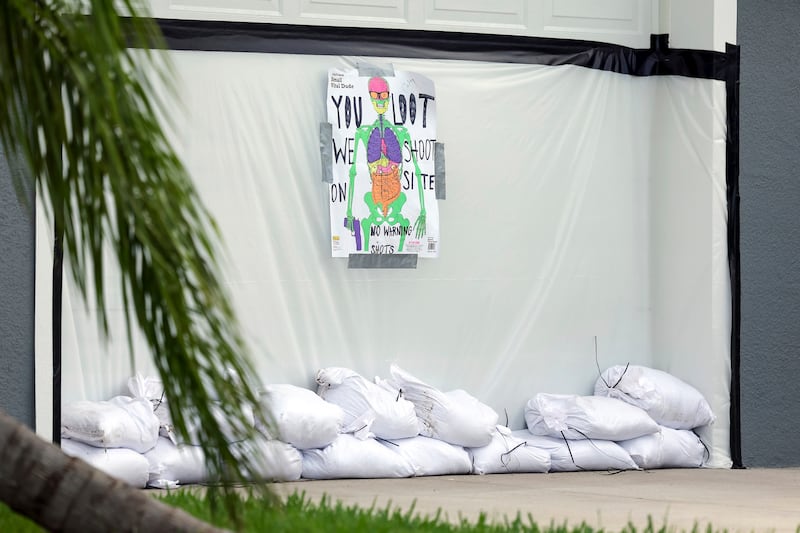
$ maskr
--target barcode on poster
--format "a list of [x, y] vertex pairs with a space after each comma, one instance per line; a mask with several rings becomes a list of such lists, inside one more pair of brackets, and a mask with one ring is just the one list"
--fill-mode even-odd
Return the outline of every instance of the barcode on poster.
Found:
[[434, 242], [428, 242], [428, 246], [427, 248], [429, 252], [432, 252], [436, 250], [436, 243]]

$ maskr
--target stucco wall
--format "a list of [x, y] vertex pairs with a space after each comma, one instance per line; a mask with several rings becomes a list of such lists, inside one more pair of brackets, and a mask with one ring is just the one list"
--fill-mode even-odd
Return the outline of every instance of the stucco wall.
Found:
[[794, 0], [783, 0], [766, 5], [755, 2], [739, 2], [738, 39], [741, 46], [740, 128], [741, 136], [741, 157], [740, 161], [742, 309], [741, 347], [742, 429], [743, 461], [748, 466], [800, 465], [800, 442], [796, 428], [800, 415], [800, 276], [800, 149], [800, 42], [796, 34], [800, 19], [800, 5]]
[[0, 147], [0, 407], [30, 426], [34, 426], [34, 235], [33, 197], [25, 207], [19, 201], [11, 179], [8, 163], [4, 153]]

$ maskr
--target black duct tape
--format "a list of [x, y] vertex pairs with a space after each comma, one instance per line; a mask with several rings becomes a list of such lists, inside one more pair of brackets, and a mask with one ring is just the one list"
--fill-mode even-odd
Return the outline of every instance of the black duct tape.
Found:
[[53, 345], [52, 362], [53, 366], [52, 373], [52, 405], [53, 409], [52, 432], [52, 440], [55, 445], [61, 446], [62, 386], [62, 305], [63, 283], [63, 243], [64, 235], [63, 228], [55, 224], [54, 233], [54, 252], [52, 276], [52, 339]]
[[731, 66], [728, 55], [724, 52], [669, 48], [667, 35], [652, 35], [650, 48], [638, 49], [601, 42], [536, 37], [440, 31], [353, 27], [341, 27], [220, 21], [156, 19], [168, 48], [175, 50], [191, 50], [351, 56], [465, 60], [548, 65], [572, 65], [636, 76], [675, 75], [724, 81]]
[[357, 268], [394, 268], [415, 269], [417, 266], [418, 254], [349, 254], [348, 268], [354, 269]]
[[740, 47], [728, 43], [725, 56], [729, 58], [726, 81], [726, 118], [727, 126], [726, 149], [726, 174], [728, 218], [727, 232], [728, 258], [731, 288], [731, 365], [730, 388], [730, 441], [731, 457], [734, 468], [744, 468], [742, 453], [741, 437], [740, 362], [741, 298], [740, 235], [740, 205], [739, 182], [740, 137], [739, 100], [740, 70]]

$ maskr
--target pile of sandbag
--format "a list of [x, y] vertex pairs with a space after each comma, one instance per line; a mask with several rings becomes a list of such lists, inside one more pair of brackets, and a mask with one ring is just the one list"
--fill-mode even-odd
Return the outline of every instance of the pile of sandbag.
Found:
[[622, 441], [618, 443], [630, 453], [634, 461], [642, 468], [700, 467], [707, 457], [707, 450], [693, 430], [714, 423], [715, 416], [709, 404], [700, 392], [687, 383], [664, 371], [637, 365], [616, 365], [605, 370], [595, 383], [595, 395], [617, 399], [642, 409], [660, 426], [658, 433]]
[[557, 456], [562, 460], [551, 460], [551, 471], [568, 470], [683, 468], [702, 466], [707, 454], [706, 448], [693, 430], [712, 423], [715, 417], [708, 403], [699, 391], [674, 376], [662, 371], [645, 367], [628, 365], [611, 367], [601, 374], [596, 382], [593, 396], [566, 395], [539, 393], [528, 401], [525, 408], [525, 417], [528, 430], [535, 438], [525, 437], [529, 443], [551, 449], [551, 459]]
[[[702, 466], [708, 452], [692, 429], [712, 423], [715, 417], [702, 395], [691, 386], [662, 371], [639, 366], [613, 366], [600, 375], [592, 396], [537, 393], [523, 406], [527, 429], [514, 430], [499, 424], [497, 412], [464, 390], [442, 391], [392, 364], [387, 379], [368, 380], [351, 369], [336, 367], [321, 368], [315, 376], [317, 391], [288, 384], [270, 384], [261, 391], [259, 413], [245, 412], [249, 425], [246, 429], [227, 424], [221, 408], [215, 409], [235, 457], [256, 459], [258, 479], [277, 480], [398, 477], [442, 475], [640, 469]], [[107, 401], [67, 403], [62, 412], [62, 447], [66, 453], [78, 457], [134, 486], [164, 488], [212, 481], [190, 420], [187, 440], [182, 441], [174, 431], [161, 381], [136, 375], [128, 383], [131, 396], [119, 396]]]
[[391, 365], [390, 369], [391, 379], [380, 381], [380, 385], [399, 397], [401, 396], [412, 403], [420, 425], [420, 434], [456, 445], [467, 447], [481, 447], [490, 444], [499, 417], [492, 408], [482, 403], [464, 390], [458, 389], [447, 392], [443, 392], [413, 376], [396, 365]]
[[[420, 407], [408, 394], [397, 386], [377, 379], [378, 383], [372, 382], [349, 369], [330, 367], [317, 372], [318, 393], [321, 398], [341, 407], [345, 415], [345, 423], [341, 434], [334, 443], [323, 449], [303, 451], [303, 477], [310, 479], [400, 477], [470, 473], [472, 468], [469, 455], [462, 445], [435, 438], [426, 422], [419, 417]], [[453, 404], [451, 412], [457, 414], [459, 406]]]
[[125, 396], [118, 396], [106, 401], [78, 401], [66, 404], [62, 409], [61, 422], [62, 450], [69, 455], [80, 458], [95, 467], [135, 487], [145, 487], [149, 477], [147, 460], [141, 455], [156, 446], [159, 438], [159, 422], [149, 401], [143, 398], [136, 398]]
[[[213, 481], [206, 467], [205, 456], [196, 439], [196, 425], [189, 421], [188, 442], [181, 441], [174, 431], [160, 380], [138, 376], [129, 380], [129, 390], [133, 396], [119, 396], [107, 401], [78, 401], [65, 404], [62, 410], [62, 450], [69, 455], [81, 458], [93, 466], [135, 487], [171, 488], [181, 484], [205, 483]], [[216, 411], [234, 457], [250, 459], [255, 468], [253, 473], [260, 479], [287, 481], [299, 479], [302, 471], [302, 456], [296, 447], [259, 432], [247, 439], [242, 436], [249, 432], [225, 421], [221, 408]], [[255, 418], [251, 410], [243, 412], [251, 428], [255, 425]], [[323, 441], [321, 445], [326, 445], [331, 441]]]

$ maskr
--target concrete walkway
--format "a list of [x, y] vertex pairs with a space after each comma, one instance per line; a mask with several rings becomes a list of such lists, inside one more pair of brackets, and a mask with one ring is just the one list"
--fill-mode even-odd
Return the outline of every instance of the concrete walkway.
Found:
[[619, 531], [631, 522], [640, 532], [651, 516], [657, 529], [666, 523], [674, 531], [691, 531], [696, 525], [702, 533], [709, 524], [719, 531], [726, 529], [731, 532], [797, 532], [800, 525], [800, 468], [749, 470], [707, 469], [630, 471], [613, 474], [598, 472], [445, 476], [396, 479], [305, 481], [277, 484], [278, 493], [286, 495], [299, 490], [315, 502], [325, 495], [348, 506], [409, 509], [413, 504], [417, 514], [432, 516], [441, 508], [442, 517], [454, 523], [465, 517], [472, 523], [484, 512], [490, 520], [502, 522], [504, 517], [514, 518], [519, 512], [526, 523], [529, 512], [539, 527], [551, 524], [576, 526], [582, 523], [609, 531]]

